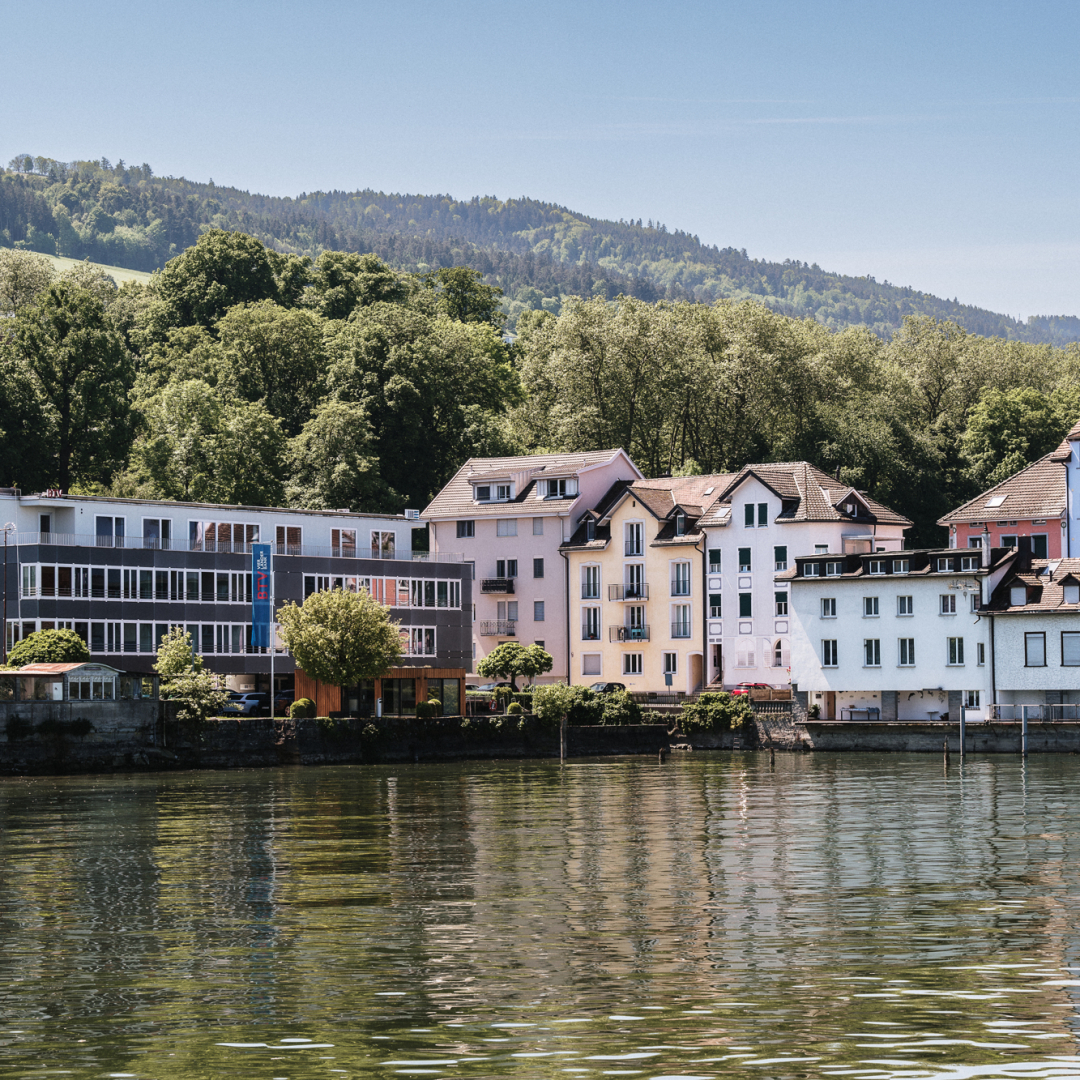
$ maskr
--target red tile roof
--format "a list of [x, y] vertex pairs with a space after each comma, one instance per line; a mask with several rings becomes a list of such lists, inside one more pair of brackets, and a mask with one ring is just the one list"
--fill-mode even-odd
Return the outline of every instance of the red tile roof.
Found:
[[[1071, 585], [1080, 579], [1080, 559], [1069, 558], [1056, 560], [1030, 560], [1030, 567], [1014, 574], [1006, 575], [992, 597], [987, 609], [999, 613], [1052, 612], [1080, 614], [1080, 603], [1066, 603], [1064, 599], [1064, 584], [1068, 578]], [[1012, 605], [1011, 588], [1022, 583], [1026, 588], [1026, 603], [1022, 605]]]
[[[1015, 520], [1056, 518], [1066, 511], [1067, 503], [1067, 477], [1055, 450], [941, 518], [936, 522], [943, 526], [962, 523], [991, 521], [1001, 519]], [[1001, 499], [993, 507], [989, 503]]]

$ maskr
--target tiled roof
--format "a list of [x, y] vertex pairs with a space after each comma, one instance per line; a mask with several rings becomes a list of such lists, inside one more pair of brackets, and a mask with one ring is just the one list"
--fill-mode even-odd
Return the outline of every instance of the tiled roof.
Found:
[[38, 675], [42, 676], [53, 675], [61, 675], [88, 666], [99, 668], [104, 668], [115, 671], [107, 665], [92, 661], [61, 663], [48, 663], [42, 662], [25, 665], [17, 670], [19, 675]]
[[[957, 523], [980, 522], [999, 520], [1041, 519], [1059, 517], [1067, 507], [1067, 482], [1066, 471], [1060, 464], [1055, 450], [938, 520], [939, 525], [946, 526]], [[1003, 501], [991, 506], [998, 498]]]
[[[1063, 587], [1067, 578], [1073, 584], [1080, 575], [1080, 559], [1069, 558], [1057, 560], [1031, 560], [1029, 566], [1017, 573], [1006, 575], [993, 595], [987, 609], [998, 613], [1053, 612], [1080, 614], [1080, 603], [1075, 604], [1065, 603]], [[1022, 583], [1026, 588], [1027, 603], [1021, 605], [1012, 605], [1011, 587]]]
[[[561, 500], [548, 499], [539, 493], [535, 480], [576, 476], [582, 469], [610, 462], [624, 452], [618, 449], [602, 451], [492, 458], [470, 458], [435, 497], [421, 515], [423, 519], [449, 519], [505, 516], [512, 517], [528, 514], [551, 513]], [[473, 483], [516, 478], [518, 490], [516, 498], [508, 502], [476, 503], [473, 497]], [[560, 504], [570, 506], [576, 497], [569, 497]]]
[[[747, 477], [753, 476], [777, 494], [783, 500], [784, 508], [776, 520], [780, 522], [861, 520], [881, 524], [912, 525], [911, 521], [862, 492], [844, 484], [806, 462], [750, 464], [738, 472], [707, 508], [699, 523], [703, 526], [726, 525], [730, 519], [732, 495]], [[854, 517], [838, 508], [853, 500], [859, 508]]]

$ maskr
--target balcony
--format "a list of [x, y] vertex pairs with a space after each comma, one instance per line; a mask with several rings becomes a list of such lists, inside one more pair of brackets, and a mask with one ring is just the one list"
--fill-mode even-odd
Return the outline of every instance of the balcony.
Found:
[[616, 584], [608, 586], [608, 600], [613, 601], [632, 601], [649, 600], [649, 586], [645, 583], [635, 583], [633, 584]]
[[650, 626], [635, 627], [619, 626], [609, 626], [609, 642], [637, 642], [650, 640]]
[[479, 622], [479, 632], [480, 636], [516, 636], [516, 621], [512, 620], [490, 620]]
[[507, 594], [514, 594], [514, 578], [490, 578], [481, 580], [481, 593], [488, 594], [500, 593]]

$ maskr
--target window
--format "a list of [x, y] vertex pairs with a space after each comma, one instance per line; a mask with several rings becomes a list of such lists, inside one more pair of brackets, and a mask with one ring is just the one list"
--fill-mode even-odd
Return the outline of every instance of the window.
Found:
[[953, 568], [953, 560], [950, 558], [937, 558], [937, 570], [940, 572], [950, 572]]
[[584, 653], [582, 656], [582, 674], [588, 676], [590, 675], [597, 676], [601, 675], [602, 665], [602, 654], [596, 653]]
[[774, 644], [773, 649], [773, 668], [779, 668], [786, 667], [783, 643], [781, 639], [777, 639]]
[[475, 520], [459, 520], [457, 523], [457, 538], [471, 538], [475, 536]]
[[1013, 585], [1010, 589], [1010, 606], [1024, 606], [1027, 601], [1027, 590], [1025, 585]]
[[714, 593], [710, 593], [709, 598], [710, 618], [722, 618], [722, 594]]
[[586, 541], [592, 541], [596, 539], [596, 522], [594, 518], [588, 517], [586, 520]]
[[722, 553], [721, 549], [709, 548], [708, 555], [709, 573], [716, 574], [721, 573], [722, 569]]
[[836, 618], [836, 598], [821, 598], [821, 618]]
[[738, 564], [740, 573], [750, 573], [752, 568], [751, 552], [751, 548], [738, 548]]
[[125, 519], [121, 517], [109, 517], [97, 516], [96, 521], [96, 545], [104, 547], [124, 547]]
[[331, 532], [332, 555], [336, 557], [355, 558], [357, 553], [357, 537], [355, 529], [341, 529], [333, 528]]
[[639, 556], [643, 554], [643, 524], [639, 522], [631, 522], [625, 524], [624, 528], [625, 544], [625, 556]]
[[980, 558], [975, 556], [962, 556], [960, 559], [960, 571], [968, 571], [979, 570], [981, 563]]
[[1062, 666], [1080, 666], [1080, 632], [1061, 632], [1061, 644]]
[[755, 524], [755, 506], [751, 503], [744, 504], [744, 526], [748, 528], [753, 528]]
[[843, 562], [827, 562], [825, 565], [825, 572], [826, 576], [840, 576], [843, 572]]
[[863, 611], [864, 617], [879, 617], [879, 599], [877, 596], [863, 597]]
[[600, 640], [600, 607], [584, 607], [582, 610], [582, 640]]
[[1002, 535], [1000, 539], [1000, 546], [1004, 548], [1013, 548], [1017, 547], [1017, 535]]
[[949, 637], [947, 640], [947, 664], [950, 666], [962, 666], [964, 663], [964, 639], [961, 637]]
[[907, 596], [898, 596], [897, 601], [897, 612], [898, 616], [913, 616], [913, 597], [909, 595]]
[[803, 577], [815, 577], [819, 576], [819, 570], [820, 564], [816, 563], [806, 563], [803, 567]]
[[[540, 536], [544, 535], [544, 519], [541, 517], [534, 517], [532, 520], [532, 534], [535, 536]], [[589, 538], [591, 539], [595, 537], [594, 536]]]
[[687, 520], [684, 512], [680, 511], [676, 514], [675, 523], [675, 532], [677, 536], [683, 536], [686, 532], [686, 524]]
[[678, 666], [678, 654], [674, 652], [664, 652], [662, 655], [662, 673], [665, 675], [673, 675], [677, 674]]
[[640, 675], [643, 671], [643, 653], [627, 653], [623, 655], [623, 675]]
[[774, 546], [774, 570], [779, 571], [786, 570], [788, 565], [787, 560], [787, 546]]
[[868, 573], [872, 575], [881, 575], [887, 573], [886, 560], [875, 559], [868, 562]]
[[497, 521], [497, 537], [517, 536], [517, 518], [502, 518]]
[[1076, 604], [1080, 603], [1080, 584], [1066, 582], [1063, 586], [1063, 599], [1066, 604]]
[[582, 568], [581, 599], [600, 599], [600, 566], [588, 565]]
[[502, 622], [509, 621], [514, 622], [518, 621], [519, 601], [501, 601], [496, 604], [497, 610], [497, 621]]
[[689, 638], [691, 634], [691, 610], [690, 605], [674, 605], [672, 611], [672, 638]]
[[880, 667], [880, 639], [864, 639], [864, 666], [871, 667]]
[[562, 498], [573, 497], [578, 494], [578, 483], [576, 478], [547, 479], [546, 498]]
[[507, 484], [500, 484], [496, 486], [495, 497], [496, 501], [508, 501], [511, 497], [511, 485]]
[[1046, 666], [1045, 637], [1045, 632], [1030, 632], [1025, 634], [1025, 665], [1029, 667], [1039, 667]]
[[143, 536], [145, 548], [158, 548], [167, 549], [171, 547], [171, 519], [143, 519]]
[[838, 658], [837, 641], [834, 639], [824, 639], [822, 642], [822, 666], [827, 667], [834, 667], [838, 666]]
[[910, 572], [910, 560], [905, 558], [906, 559], [894, 559], [893, 561], [892, 570], [894, 574], [906, 574]]
[[815, 544], [815, 555], [828, 554], [828, 544]]
[[915, 642], [914, 638], [899, 638], [899, 666], [915, 666]]
[[544, 558], [533, 558], [533, 575], [534, 579], [540, 579], [544, 578]]
[[767, 526], [768, 520], [768, 503], [759, 503], [757, 506], [757, 523], [758, 527], [763, 527]]
[[471, 580], [476, 580], [475, 561], [469, 560], [465, 564], [469, 569], [469, 575]]
[[971, 709], [980, 709], [980, 691], [975, 690], [964, 691], [963, 702], [963, 707]]
[[977, 645], [977, 662], [978, 666], [985, 666], [985, 643], [979, 642]]
[[1044, 559], [1048, 558], [1048, 539], [1046, 534], [1033, 534], [1031, 538], [1032, 557], [1039, 559]]
[[372, 558], [391, 559], [395, 558], [396, 534], [393, 532], [371, 531], [371, 540]]
[[[411, 627], [408, 631], [407, 650], [409, 656], [432, 656], [436, 654], [435, 633], [435, 628]], [[403, 633], [403, 644], [405, 644]]]
[[775, 612], [776, 616], [788, 616], [788, 593], [784, 591], [774, 593], [775, 605]]
[[533, 618], [535, 622], [540, 622], [545, 621], [545, 601], [539, 600], [534, 601], [534, 613]]
[[969, 549], [981, 549], [982, 545], [982, 540], [981, 536], [969, 536], [967, 545]]
[[475, 498], [477, 502], [486, 502], [491, 501], [491, 489], [490, 485], [479, 485], [475, 487]]
[[739, 618], [752, 618], [752, 593], [739, 593]]
[[512, 560], [496, 560], [496, 578], [516, 578], [518, 574], [518, 564], [516, 559]]
[[686, 596], [690, 595], [690, 562], [677, 562], [672, 564], [672, 590], [671, 595], [676, 596]]
[[939, 612], [943, 615], [954, 615], [956, 612], [956, 596], [953, 592], [949, 594], [941, 594], [939, 598]]

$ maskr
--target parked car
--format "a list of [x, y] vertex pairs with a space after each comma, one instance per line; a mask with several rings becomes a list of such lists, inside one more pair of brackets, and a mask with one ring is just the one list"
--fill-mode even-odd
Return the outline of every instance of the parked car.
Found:
[[768, 684], [756, 682], [744, 682], [736, 685], [731, 692], [731, 696], [749, 696], [752, 690], [769, 690], [773, 688]]
[[588, 688], [595, 693], [611, 693], [626, 690], [625, 684], [617, 682], [596, 682]]
[[231, 691], [228, 695], [228, 701], [223, 708], [224, 713], [242, 714], [248, 716], [264, 714], [268, 711], [268, 694], [253, 692], [246, 693]]
[[274, 707], [273, 711], [275, 716], [288, 716], [290, 707], [295, 700], [295, 690], [284, 690], [277, 692], [274, 698]]
[[489, 693], [500, 687], [509, 687], [511, 683], [505, 682], [499, 682], [497, 683], [488, 683], [473, 687], [476, 690]]

